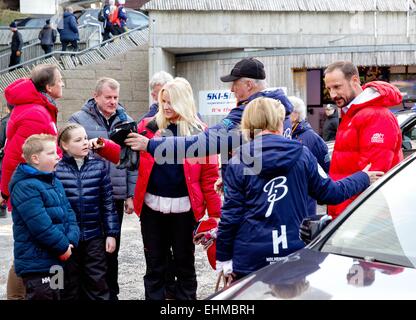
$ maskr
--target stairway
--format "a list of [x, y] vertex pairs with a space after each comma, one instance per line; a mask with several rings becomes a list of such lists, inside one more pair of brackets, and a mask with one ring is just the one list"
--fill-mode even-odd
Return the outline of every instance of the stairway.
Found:
[[136, 28], [138, 29], [133, 29], [123, 34], [106, 41], [101, 44], [84, 50], [79, 52], [61, 52], [55, 53], [51, 56], [47, 57], [42, 57], [28, 61], [20, 68], [0, 74], [0, 90], [3, 91], [10, 84], [16, 80], [23, 77], [29, 77], [31, 70], [38, 64], [56, 64], [60, 70], [66, 70], [73, 69], [80, 65], [87, 65], [101, 62], [117, 55], [125, 53], [130, 50], [137, 47], [143, 46], [148, 44], [148, 28]]

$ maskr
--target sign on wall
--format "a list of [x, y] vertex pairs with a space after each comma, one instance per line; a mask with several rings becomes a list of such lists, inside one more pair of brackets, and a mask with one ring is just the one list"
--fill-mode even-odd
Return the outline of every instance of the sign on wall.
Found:
[[235, 107], [237, 102], [233, 92], [227, 90], [208, 90], [204, 91], [199, 91], [199, 113], [202, 115], [208, 115], [210, 116], [215, 115], [227, 115], [231, 110], [231, 109]]

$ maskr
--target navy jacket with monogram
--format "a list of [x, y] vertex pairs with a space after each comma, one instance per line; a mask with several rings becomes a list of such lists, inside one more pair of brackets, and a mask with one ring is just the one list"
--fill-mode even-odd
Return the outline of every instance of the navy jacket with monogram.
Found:
[[317, 160], [308, 149], [298, 142], [276, 135], [268, 134], [262, 136], [258, 136], [252, 141], [242, 146], [231, 160], [228, 166], [224, 181], [225, 200], [218, 232], [216, 257], [218, 261], [227, 261], [232, 259], [234, 271], [241, 274], [247, 274], [267, 265], [303, 247], [304, 243], [299, 238], [299, 227], [301, 222], [308, 214], [307, 205], [309, 195], [323, 203], [339, 203], [364, 190], [369, 186], [369, 177], [361, 171], [337, 182], [332, 181], [322, 169], [318, 170]]

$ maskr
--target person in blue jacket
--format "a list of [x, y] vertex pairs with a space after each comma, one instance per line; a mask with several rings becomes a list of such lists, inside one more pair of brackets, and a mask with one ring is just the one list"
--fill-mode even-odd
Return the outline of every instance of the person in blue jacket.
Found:
[[[290, 139], [291, 133], [291, 125], [289, 116], [292, 111], [292, 106], [282, 89], [276, 89], [268, 90], [265, 80], [266, 76], [263, 63], [255, 58], [244, 58], [236, 64], [229, 74], [220, 78], [224, 82], [232, 82], [231, 91], [234, 92], [237, 101], [237, 105], [220, 123], [197, 135], [182, 137], [174, 137], [152, 138], [151, 140], [137, 133], [131, 133], [125, 143], [130, 146], [133, 150], [141, 150], [149, 152], [158, 162], [158, 157], [164, 149], [173, 151], [166, 157], [174, 159], [174, 153], [179, 160], [182, 157], [198, 157], [216, 154], [221, 154], [222, 170], [222, 175], [225, 175], [226, 164], [233, 149], [241, 146], [242, 142], [240, 131], [238, 130], [243, 112], [247, 104], [254, 99], [258, 97], [267, 97], [281, 101], [285, 108], [284, 135]], [[178, 150], [185, 151], [181, 154], [178, 154]]]
[[58, 144], [64, 152], [63, 157], [56, 168], [56, 174], [63, 185], [67, 196], [76, 216], [80, 230], [80, 239], [78, 247], [74, 250], [73, 255], [68, 261], [65, 267], [65, 286], [62, 299], [67, 300], [85, 299], [92, 300], [110, 300], [110, 290], [106, 280], [107, 266], [107, 260], [106, 253], [113, 253], [116, 247], [116, 239], [119, 235], [120, 231], [118, 216], [113, 205], [113, 192], [108, 168], [103, 160], [93, 157], [89, 155], [88, 140], [85, 129], [77, 123], [69, 123], [60, 129], [58, 136]]
[[76, 17], [73, 13], [73, 7], [67, 7], [64, 9], [63, 20], [63, 28], [58, 30], [60, 34], [60, 39], [62, 46], [62, 51], [66, 51], [68, 44], [71, 44], [73, 51], [77, 51], [78, 49], [79, 34]]
[[249, 103], [244, 112], [241, 126], [243, 135], [250, 141], [242, 146], [230, 160], [224, 182], [224, 191], [225, 197], [218, 232], [216, 253], [217, 271], [222, 271], [228, 276], [233, 273], [237, 279], [276, 261], [287, 255], [304, 247], [304, 243], [299, 237], [299, 227], [301, 222], [307, 215], [307, 200], [309, 195], [325, 203], [339, 203], [367, 188], [371, 182], [381, 176], [382, 172], [367, 172], [369, 167], [335, 183], [318, 167], [317, 160], [307, 148], [297, 141], [282, 137], [285, 112], [283, 105], [277, 101], [269, 98], [261, 97]]
[[74, 213], [66, 196], [62, 184], [55, 176], [54, 171], [59, 159], [57, 152], [55, 136], [44, 134], [37, 134], [29, 137], [22, 146], [23, 157], [27, 163], [20, 163], [11, 180], [10, 184], [13, 226], [14, 250], [14, 266], [17, 275], [22, 277], [26, 290], [26, 300], [60, 300], [60, 289], [62, 289], [63, 283], [52, 281], [55, 273], [52, 267], [59, 266], [70, 257], [74, 248], [78, 245], [79, 237], [79, 230]]
[[[292, 138], [300, 142], [307, 147], [316, 158], [318, 163], [323, 170], [327, 173], [329, 172], [330, 158], [327, 145], [324, 141], [313, 129], [306, 119], [306, 113], [307, 111], [305, 103], [299, 97], [290, 96], [289, 99], [293, 106], [293, 111], [290, 116], [292, 121]], [[317, 203], [315, 199], [309, 197], [308, 208], [309, 215], [315, 215], [316, 211]]]

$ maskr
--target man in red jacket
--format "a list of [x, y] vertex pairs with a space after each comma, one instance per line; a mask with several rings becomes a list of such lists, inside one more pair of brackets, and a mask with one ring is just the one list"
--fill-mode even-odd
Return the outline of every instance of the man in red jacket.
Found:
[[[342, 112], [342, 121], [337, 132], [329, 173], [334, 180], [339, 180], [353, 173], [363, 169], [367, 164], [371, 164], [370, 170], [386, 172], [403, 159], [401, 131], [396, 118], [388, 108], [400, 104], [402, 100], [402, 95], [396, 87], [386, 82], [374, 81], [361, 86], [358, 69], [350, 61], [339, 61], [331, 64], [326, 68], [324, 81], [332, 99]], [[328, 207], [328, 214], [335, 218], [356, 198], [354, 197], [338, 205]]]
[[[9, 119], [6, 132], [6, 144], [4, 148], [4, 156], [2, 165], [1, 186], [1, 194], [0, 201], [3, 201], [2, 197], [7, 200], [10, 194], [8, 186], [12, 176], [18, 164], [25, 161], [22, 157], [22, 147], [26, 139], [33, 134], [46, 134], [57, 135], [57, 116], [58, 110], [54, 100], [58, 99], [62, 97], [62, 88], [64, 85], [61, 74], [56, 65], [51, 65], [46, 64], [36, 66], [31, 73], [31, 77], [19, 79], [8, 86], [5, 90], [5, 97], [8, 103], [14, 107]], [[24, 299], [24, 287], [21, 278], [16, 277], [13, 265], [9, 272], [7, 287], [7, 299], [11, 300]]]

